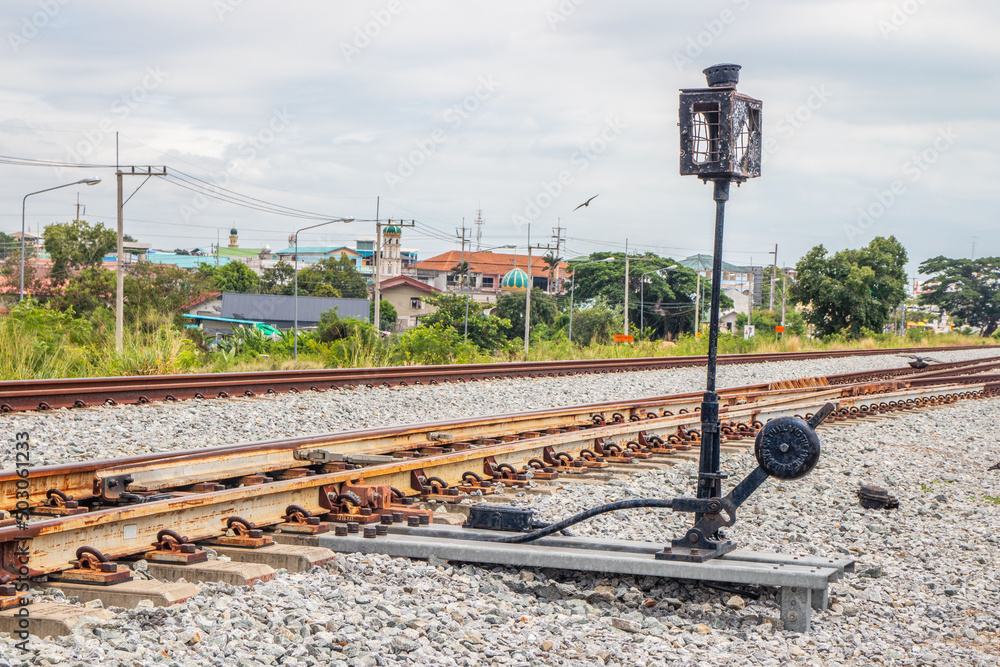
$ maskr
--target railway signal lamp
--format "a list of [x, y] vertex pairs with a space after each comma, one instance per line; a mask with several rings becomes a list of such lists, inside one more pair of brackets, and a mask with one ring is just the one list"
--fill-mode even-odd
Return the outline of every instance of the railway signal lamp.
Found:
[[719, 64], [705, 70], [709, 88], [682, 90], [680, 96], [679, 122], [681, 143], [680, 162], [680, 175], [695, 175], [705, 180], [743, 181], [760, 176], [761, 156], [761, 101], [736, 92], [741, 66], [733, 64]]
[[823, 419], [808, 423], [799, 419], [767, 425], [758, 435], [756, 451], [759, 467], [723, 498], [720, 459], [720, 439], [719, 398], [716, 385], [725, 202], [729, 200], [730, 184], [761, 176], [761, 102], [736, 91], [741, 66], [733, 64], [720, 64], [704, 69], [709, 88], [682, 90], [680, 94], [679, 121], [680, 131], [680, 175], [696, 175], [705, 182], [713, 181], [716, 215], [711, 290], [711, 307], [706, 389], [701, 406], [702, 425], [697, 498], [678, 504], [695, 514], [695, 524], [683, 538], [675, 540], [656, 557], [671, 560], [702, 561], [730, 552], [736, 545], [718, 535], [719, 529], [735, 522], [735, 510], [769, 476], [791, 479], [807, 474], [819, 458], [819, 442], [812, 429]]

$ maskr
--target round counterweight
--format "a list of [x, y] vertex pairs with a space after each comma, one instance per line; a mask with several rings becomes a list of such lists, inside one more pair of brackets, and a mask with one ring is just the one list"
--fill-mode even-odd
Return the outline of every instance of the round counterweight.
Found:
[[779, 479], [790, 480], [801, 478], [810, 472], [818, 462], [821, 451], [820, 442], [813, 428], [802, 419], [795, 417], [780, 417], [767, 422], [758, 434], [755, 443], [755, 455], [760, 466], [768, 475]]

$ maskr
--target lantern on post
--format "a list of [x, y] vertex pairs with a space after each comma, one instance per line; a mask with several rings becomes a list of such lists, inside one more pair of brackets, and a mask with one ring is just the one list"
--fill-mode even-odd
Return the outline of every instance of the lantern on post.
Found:
[[704, 70], [710, 88], [681, 90], [679, 115], [681, 140], [680, 175], [695, 175], [705, 180], [721, 180], [741, 182], [760, 176], [761, 156], [761, 101], [736, 92], [741, 66], [733, 64], [719, 64]]
[[[723, 478], [720, 469], [720, 437], [719, 398], [716, 392], [716, 379], [725, 202], [729, 199], [730, 182], [741, 183], [748, 179], [760, 176], [761, 150], [761, 101], [736, 92], [741, 66], [733, 64], [718, 64], [704, 70], [709, 88], [685, 89], [680, 92], [679, 122], [680, 130], [680, 175], [696, 175], [706, 182], [713, 181], [716, 219], [711, 289], [711, 307], [706, 389], [701, 406], [702, 425], [697, 498], [702, 499], [720, 498]], [[698, 529], [705, 514], [698, 511], [695, 518], [696, 527], [683, 538], [674, 541], [658, 558], [685, 560], [702, 560], [721, 555], [735, 548], [733, 543]]]

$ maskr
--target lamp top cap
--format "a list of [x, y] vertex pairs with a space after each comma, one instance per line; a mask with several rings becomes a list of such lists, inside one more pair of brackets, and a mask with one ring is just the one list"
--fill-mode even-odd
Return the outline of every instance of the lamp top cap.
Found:
[[709, 87], [714, 87], [735, 86], [739, 81], [739, 73], [742, 67], [738, 64], [726, 63], [721, 63], [706, 68], [703, 72], [706, 76]]

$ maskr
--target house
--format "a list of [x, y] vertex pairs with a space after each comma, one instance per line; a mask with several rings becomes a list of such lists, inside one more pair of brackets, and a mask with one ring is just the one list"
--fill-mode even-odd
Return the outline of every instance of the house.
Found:
[[403, 330], [418, 326], [420, 318], [436, 311], [436, 307], [423, 300], [429, 295], [439, 293], [441, 290], [408, 276], [398, 276], [381, 281], [380, 286], [380, 298], [391, 304], [396, 311], [398, 317], [397, 330]]
[[[516, 268], [527, 269], [528, 255], [522, 255], [488, 252], [463, 252], [455, 250], [420, 261], [413, 265], [409, 272], [418, 280], [443, 291], [465, 290], [466, 287], [453, 270], [464, 261], [468, 262], [470, 283], [467, 287], [470, 295], [476, 302], [493, 303], [501, 292], [501, 282], [506, 274]], [[549, 287], [549, 267], [541, 255], [531, 257], [532, 286], [546, 291]], [[568, 265], [560, 261], [554, 272], [554, 287], [565, 281]]]
[[[358, 270], [363, 264], [363, 254], [345, 246], [333, 247], [310, 247], [300, 246], [298, 250], [298, 263], [303, 264], [312, 264], [331, 257], [347, 256]], [[292, 246], [274, 253], [278, 259], [290, 263], [295, 262], [296, 248]]]

